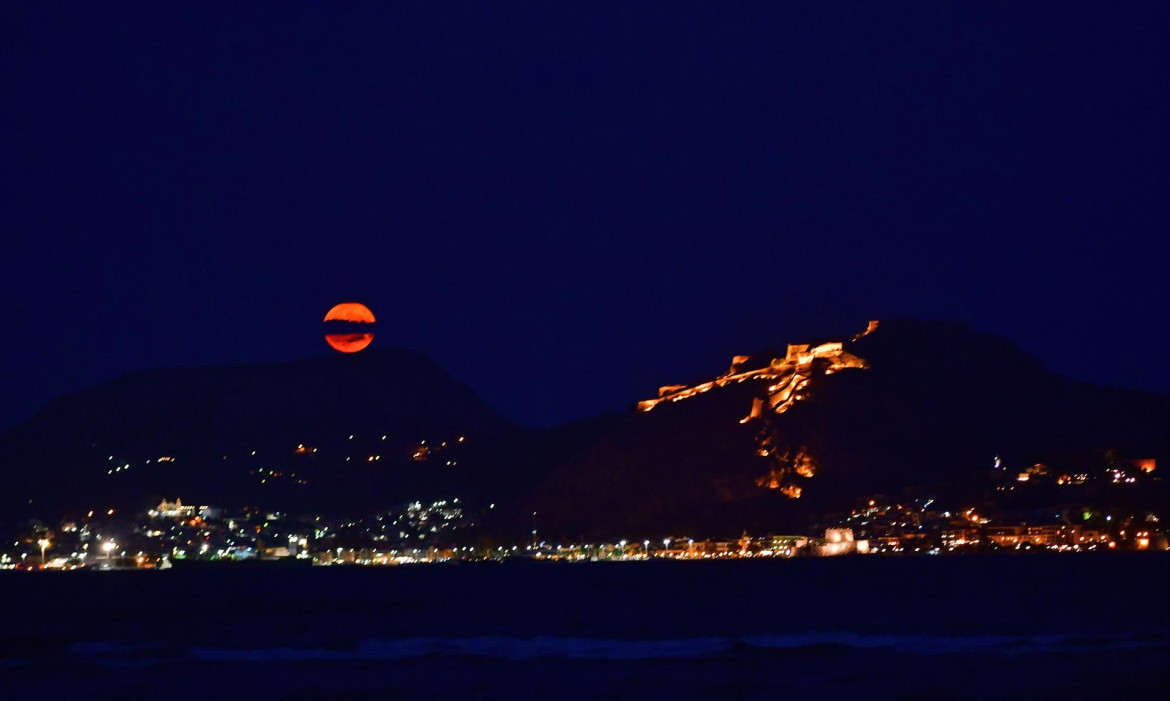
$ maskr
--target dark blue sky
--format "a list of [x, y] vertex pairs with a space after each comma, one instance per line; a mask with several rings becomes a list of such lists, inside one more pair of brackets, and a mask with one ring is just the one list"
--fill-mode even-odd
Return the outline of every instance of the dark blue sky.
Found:
[[962, 319], [1015, 340], [1065, 374], [1098, 382], [1170, 391], [1164, 239], [1170, 219], [1167, 134], [1170, 12], [1157, 3], [931, 3], [537, 4], [365, 3], [338, 8], [282, 3], [259, 9], [173, 4], [5, 4], [0, 13], [0, 186], [0, 322], [8, 334], [0, 354], [0, 428], [22, 419], [51, 398], [135, 369], [280, 360], [326, 354], [319, 321], [333, 302], [357, 298], [380, 316], [376, 342], [427, 351], [512, 419], [544, 426], [627, 405], [663, 384], [723, 369], [731, 355], [816, 334], [859, 329], [868, 318], [911, 316]]

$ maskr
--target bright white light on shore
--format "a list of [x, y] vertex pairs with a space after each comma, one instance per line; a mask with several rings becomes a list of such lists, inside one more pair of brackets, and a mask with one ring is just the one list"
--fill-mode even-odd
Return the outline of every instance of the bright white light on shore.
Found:
[[106, 553], [110, 553], [116, 548], [116, 544], [112, 541], [107, 541], [102, 544], [102, 548]]

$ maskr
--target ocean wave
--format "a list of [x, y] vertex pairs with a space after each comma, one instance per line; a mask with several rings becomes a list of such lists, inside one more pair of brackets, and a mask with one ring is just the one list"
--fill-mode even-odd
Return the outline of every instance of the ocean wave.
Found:
[[1007, 636], [999, 635], [949, 636], [918, 634], [906, 634], [892, 635], [883, 634], [829, 633], [746, 636], [740, 640], [749, 647], [765, 649], [794, 649], [828, 647], [835, 647], [864, 650], [885, 649], [903, 653], [924, 654], [952, 654], [976, 652], [997, 653], [1040, 652], [1050, 649], [1068, 640], [1068, 636]]
[[123, 655], [130, 653], [139, 653], [158, 649], [160, 645], [149, 643], [127, 643], [108, 641], [85, 641], [71, 644], [67, 650], [68, 654], [87, 657], [94, 656]]
[[862, 650], [885, 649], [902, 653], [926, 655], [940, 655], [970, 653], [1010, 654], [1040, 654], [1058, 652], [1123, 650], [1170, 647], [1170, 632], [1090, 636], [1077, 634], [1051, 635], [989, 635], [955, 636], [916, 634], [862, 634], [846, 633], [808, 633], [804, 634], [748, 636], [740, 639], [742, 643], [750, 647], [766, 649], [796, 649], [828, 646]]
[[734, 641], [728, 638], [715, 637], [659, 640], [630, 640], [560, 637], [511, 638], [501, 637], [476, 637], [472, 638], [410, 638], [393, 640], [371, 639], [361, 641], [351, 650], [282, 647], [262, 649], [191, 648], [190, 655], [196, 659], [206, 661], [278, 661], [321, 660], [382, 660], [440, 656], [477, 657], [519, 661], [543, 658], [595, 660], [638, 660], [704, 657], [729, 651]]
[[401, 660], [435, 656], [483, 658], [512, 661], [547, 659], [625, 661], [702, 658], [746, 652], [809, 652], [829, 650], [879, 650], [918, 655], [943, 655], [969, 653], [1021, 655], [1085, 651], [1127, 650], [1170, 647], [1170, 633], [1089, 636], [1085, 635], [991, 635], [957, 636], [917, 634], [869, 634], [849, 632], [809, 632], [811, 633], [667, 639], [623, 639], [545, 636], [528, 638], [498, 637], [416, 637], [396, 639], [365, 639], [345, 648], [295, 647], [234, 648], [199, 646], [166, 650], [149, 644], [79, 643], [69, 647], [69, 653], [99, 664], [122, 665], [187, 659], [205, 662], [267, 662]]

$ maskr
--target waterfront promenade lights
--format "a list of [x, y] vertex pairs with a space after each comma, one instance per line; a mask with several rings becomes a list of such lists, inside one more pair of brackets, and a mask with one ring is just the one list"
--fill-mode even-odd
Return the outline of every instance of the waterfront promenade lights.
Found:
[[41, 539], [37, 541], [40, 547], [41, 551], [41, 563], [43, 567], [45, 563], [45, 555], [47, 548], [51, 545], [51, 541], [47, 539]]

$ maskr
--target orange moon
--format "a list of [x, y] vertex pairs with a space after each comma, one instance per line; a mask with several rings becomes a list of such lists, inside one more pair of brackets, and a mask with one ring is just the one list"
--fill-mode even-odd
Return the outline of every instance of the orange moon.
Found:
[[375, 317], [371, 310], [363, 304], [354, 302], [343, 302], [332, 307], [325, 316], [324, 321], [345, 321], [359, 323], [367, 323], [371, 324], [375, 323]]
[[343, 353], [355, 353], [364, 349], [372, 342], [374, 334], [370, 333], [363, 334], [326, 334], [325, 339], [328, 344], [335, 349]]
[[[323, 322], [342, 322], [342, 326], [346, 327], [371, 324], [375, 324], [375, 316], [369, 308], [362, 304], [354, 302], [345, 302], [336, 305], [328, 311]], [[325, 340], [334, 349], [343, 353], [356, 353], [369, 346], [373, 339], [374, 332], [360, 331], [345, 333], [325, 333]]]

